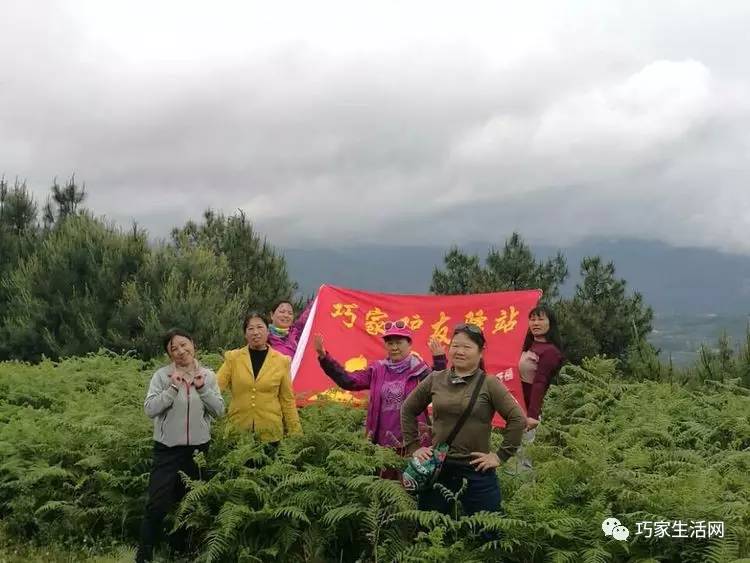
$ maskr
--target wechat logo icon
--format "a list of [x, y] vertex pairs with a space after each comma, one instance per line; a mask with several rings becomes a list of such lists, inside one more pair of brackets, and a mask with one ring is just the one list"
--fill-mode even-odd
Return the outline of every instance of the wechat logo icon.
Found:
[[606, 537], [612, 537], [616, 540], [621, 541], [625, 541], [629, 537], [630, 533], [627, 527], [623, 526], [618, 519], [610, 517], [604, 520], [602, 524], [602, 529]]

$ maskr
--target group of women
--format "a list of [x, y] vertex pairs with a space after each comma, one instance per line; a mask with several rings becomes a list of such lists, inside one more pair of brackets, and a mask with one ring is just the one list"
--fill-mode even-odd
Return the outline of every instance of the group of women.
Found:
[[[210, 440], [211, 421], [225, 414], [225, 406], [221, 391], [228, 390], [232, 396], [227, 415], [233, 427], [253, 432], [264, 442], [272, 444], [281, 440], [285, 434], [302, 433], [291, 383], [290, 368], [297, 341], [305, 324], [309, 308], [295, 321], [291, 303], [283, 302], [274, 306], [270, 325], [259, 312], [251, 312], [244, 318], [243, 329], [246, 346], [226, 352], [223, 363], [216, 375], [197, 360], [194, 340], [187, 332], [177, 329], [169, 331], [164, 339], [164, 348], [172, 363], [156, 371], [151, 380], [144, 404], [145, 413], [153, 420], [154, 434], [153, 462], [148, 489], [148, 500], [141, 526], [139, 547], [135, 557], [137, 562], [151, 561], [163, 530], [165, 516], [186, 494], [180, 471], [194, 479], [201, 478], [200, 471], [194, 460], [194, 453], [207, 451]], [[173, 548], [178, 550], [184, 547], [185, 538], [182, 533], [170, 535]]]
[[[433, 456], [434, 445], [444, 442], [460, 418], [465, 419], [452, 442], [437, 481], [455, 493], [467, 482], [461, 501], [465, 514], [500, 509], [501, 495], [495, 469], [515, 454], [523, 440], [530, 442], [540, 421], [544, 396], [563, 359], [555, 314], [544, 304], [530, 311], [529, 328], [519, 365], [524, 393], [525, 412], [503, 384], [484, 372], [485, 336], [479, 327], [468, 323], [455, 326], [447, 353], [437, 341], [431, 339], [432, 366], [412, 352], [412, 332], [403, 321], [386, 322], [383, 336], [386, 358], [371, 363], [361, 371], [348, 372], [327, 352], [322, 334], [314, 335], [314, 345], [322, 370], [339, 386], [348, 390], [370, 390], [365, 426], [368, 438], [379, 445], [396, 449], [401, 455], [424, 461]], [[225, 406], [221, 391], [228, 390], [232, 396], [227, 415], [233, 427], [255, 433], [264, 443], [275, 444], [286, 435], [302, 432], [291, 381], [291, 360], [309, 312], [309, 307], [295, 320], [292, 304], [285, 301], [273, 308], [270, 325], [257, 311], [246, 315], [243, 325], [246, 346], [226, 352], [223, 364], [216, 374], [198, 362], [194, 341], [188, 333], [175, 329], [165, 335], [164, 348], [172, 363], [154, 373], [145, 399], [145, 412], [154, 422], [153, 463], [136, 561], [150, 561], [161, 534], [165, 515], [185, 494], [180, 471], [195, 479], [202, 477], [193, 459], [194, 452], [208, 450], [212, 420], [225, 414]], [[445, 496], [432, 487], [419, 493], [419, 509], [447, 512], [450, 508]], [[490, 451], [492, 419], [497, 412], [506, 420], [503, 442], [496, 452]], [[399, 478], [399, 470], [381, 470], [382, 478]], [[171, 539], [177, 549], [182, 538], [174, 533]], [[462, 417], [475, 394], [472, 410]], [[521, 464], [530, 468], [530, 461], [524, 457]], [[432, 404], [432, 417], [426, 411]]]

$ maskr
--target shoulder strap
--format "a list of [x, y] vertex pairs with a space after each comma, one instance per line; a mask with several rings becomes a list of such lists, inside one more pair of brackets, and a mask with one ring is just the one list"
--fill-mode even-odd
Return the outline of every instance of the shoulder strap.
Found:
[[480, 371], [476, 376], [477, 380], [475, 384], [472, 396], [467, 407], [460, 417], [452, 431], [446, 440], [445, 443], [450, 446], [458, 434], [468, 418], [475, 405], [485, 377], [484, 371]]

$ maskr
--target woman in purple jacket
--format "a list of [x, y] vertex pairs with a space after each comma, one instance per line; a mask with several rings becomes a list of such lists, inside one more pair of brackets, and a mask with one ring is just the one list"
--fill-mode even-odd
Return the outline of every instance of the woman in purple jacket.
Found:
[[[387, 358], [370, 363], [364, 370], [348, 372], [325, 350], [322, 335], [316, 333], [314, 343], [322, 369], [337, 385], [344, 389], [352, 391], [370, 390], [366, 423], [367, 437], [379, 445], [394, 448], [403, 455], [403, 444], [400, 420], [400, 412], [403, 402], [410, 393], [433, 369], [419, 357], [412, 353], [412, 332], [403, 321], [385, 322], [385, 332], [383, 336]], [[445, 370], [447, 362], [444, 350], [436, 340], [431, 339], [429, 344], [433, 357], [433, 365], [435, 370]], [[426, 414], [422, 412], [417, 419], [426, 427], [428, 422]], [[430, 443], [429, 433], [423, 436], [425, 443]]]
[[268, 326], [269, 332], [268, 342], [271, 347], [278, 352], [287, 356], [293, 357], [296, 351], [299, 338], [302, 333], [311, 309], [312, 300], [298, 318], [295, 321], [293, 305], [288, 301], [280, 301], [273, 308], [270, 315], [271, 322]]

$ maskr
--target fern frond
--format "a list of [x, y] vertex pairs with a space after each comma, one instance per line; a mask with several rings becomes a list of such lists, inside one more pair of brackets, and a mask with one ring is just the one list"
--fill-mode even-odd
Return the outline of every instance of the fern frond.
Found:
[[546, 553], [546, 559], [552, 563], [576, 563], [580, 558], [579, 552], [555, 548], [549, 548]]
[[441, 513], [433, 511], [407, 510], [394, 514], [395, 519], [416, 524], [423, 528], [430, 529], [439, 527], [443, 527], [447, 529], [453, 528], [454, 523], [450, 517]]
[[305, 512], [294, 506], [284, 506], [272, 510], [271, 514], [273, 518], [283, 518], [300, 522], [310, 525], [311, 523]]
[[705, 554], [707, 563], [720, 563], [736, 561], [740, 556], [740, 545], [737, 538], [734, 534], [728, 533], [722, 538], [712, 538]]
[[363, 516], [367, 509], [359, 505], [354, 505], [350, 504], [350, 505], [341, 506], [330, 510], [321, 518], [321, 522], [325, 525], [331, 527], [335, 526], [342, 521], [354, 517], [359, 517]]
[[590, 547], [592, 548], [585, 549], [582, 554], [582, 559], [583, 563], [608, 563], [612, 559], [612, 555], [607, 551], [600, 547]]

